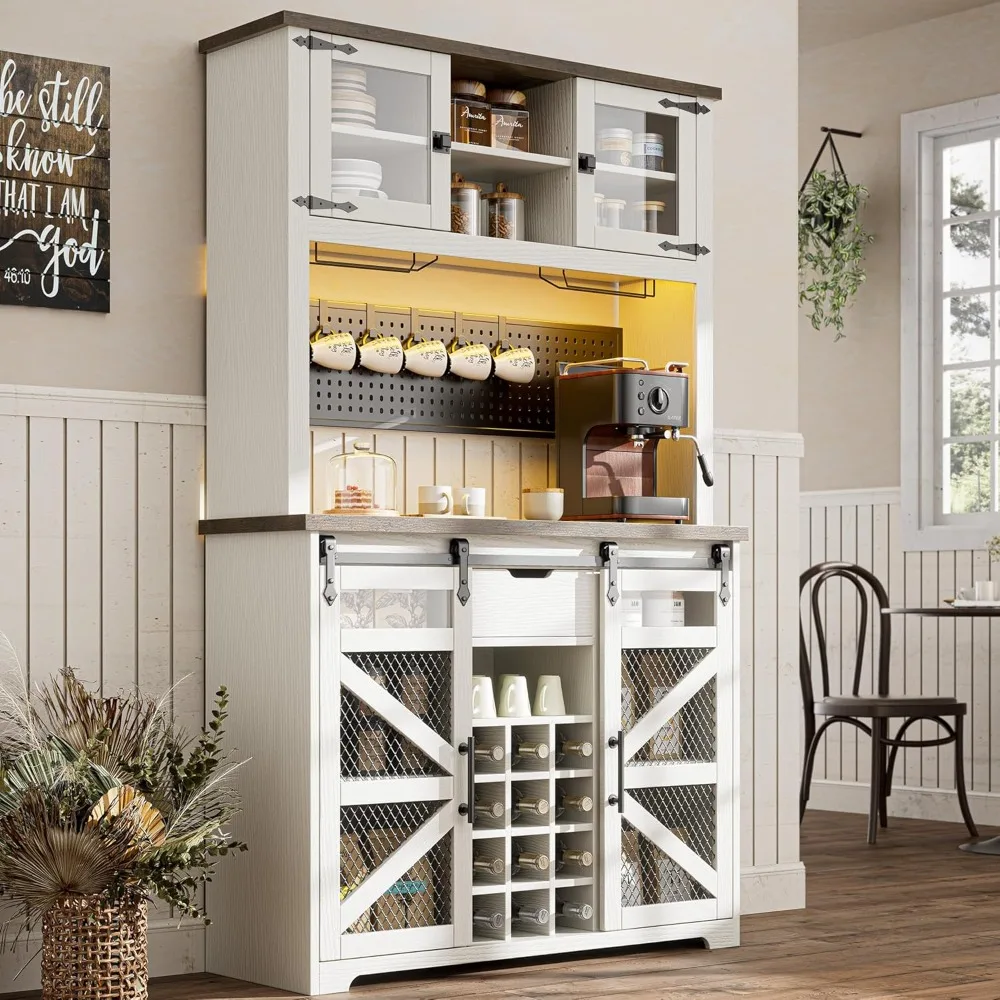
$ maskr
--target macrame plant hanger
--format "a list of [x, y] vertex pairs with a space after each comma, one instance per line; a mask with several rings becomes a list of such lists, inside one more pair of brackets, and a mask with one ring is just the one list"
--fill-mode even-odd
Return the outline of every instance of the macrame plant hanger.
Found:
[[[829, 149], [834, 177], [840, 176], [847, 184], [848, 178], [835, 142], [834, 135], [855, 138], [862, 138], [864, 133], [823, 126], [821, 130], [825, 136], [800, 188], [799, 195], [801, 196], [817, 168], [825, 152]], [[833, 239], [821, 237], [826, 244], [832, 245]]]

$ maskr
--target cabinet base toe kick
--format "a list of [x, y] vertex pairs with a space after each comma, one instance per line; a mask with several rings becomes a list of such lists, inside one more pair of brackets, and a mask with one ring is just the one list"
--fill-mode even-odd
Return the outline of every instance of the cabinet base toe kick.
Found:
[[[318, 991], [322, 995], [347, 993], [355, 981], [362, 977], [455, 966], [577, 953], [583, 962], [590, 952], [599, 953], [609, 949], [632, 949], [684, 942], [714, 950], [738, 947], [741, 924], [738, 917], [727, 919], [620, 931], [598, 932], [560, 933], [552, 937], [527, 935], [507, 942], [478, 942], [466, 947], [442, 949], [369, 958], [321, 962], [319, 968]], [[665, 954], [663, 960], [665, 969], [670, 967], [670, 956]]]

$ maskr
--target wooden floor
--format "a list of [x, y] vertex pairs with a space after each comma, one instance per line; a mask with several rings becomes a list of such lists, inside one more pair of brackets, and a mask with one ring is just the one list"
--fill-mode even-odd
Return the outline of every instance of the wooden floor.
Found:
[[[966, 855], [955, 848], [966, 838], [964, 826], [894, 819], [875, 849], [865, 845], [865, 817], [810, 812], [803, 827], [803, 855], [808, 871], [808, 909], [744, 918], [741, 948], [714, 952], [680, 946], [613, 954], [588, 959], [563, 956], [557, 961], [487, 967], [464, 967], [442, 978], [440, 971], [417, 978], [355, 985], [350, 995], [353, 1000], [434, 1000], [495, 997], [510, 1000], [546, 997], [630, 1000], [712, 1000], [739, 997], [765, 997], [769, 1000], [889, 1000], [998, 1000], [1000, 996], [1000, 857]], [[233, 1000], [290, 997], [295, 995], [206, 976], [155, 981], [150, 992], [150, 1000]]]

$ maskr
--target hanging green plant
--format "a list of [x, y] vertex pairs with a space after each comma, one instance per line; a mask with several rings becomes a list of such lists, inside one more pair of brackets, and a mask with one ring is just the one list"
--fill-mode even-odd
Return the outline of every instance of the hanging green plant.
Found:
[[829, 326], [836, 330], [835, 341], [845, 337], [843, 312], [866, 279], [863, 263], [867, 246], [875, 240], [860, 223], [859, 214], [868, 197], [868, 189], [862, 185], [850, 183], [844, 174], [836, 170], [831, 174], [814, 169], [799, 193], [799, 302], [811, 307], [810, 323], [817, 331]]

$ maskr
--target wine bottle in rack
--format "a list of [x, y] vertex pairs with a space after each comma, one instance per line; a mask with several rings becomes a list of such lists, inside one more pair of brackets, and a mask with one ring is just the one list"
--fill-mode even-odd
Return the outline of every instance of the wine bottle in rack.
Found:
[[516, 741], [515, 756], [521, 760], [546, 760], [549, 756], [549, 746], [544, 741], [538, 740], [524, 740], [518, 733], [514, 736]]
[[561, 815], [568, 810], [583, 813], [590, 813], [593, 809], [593, 798], [587, 794], [567, 792], [557, 787], [557, 815]]
[[479, 853], [474, 853], [473, 858], [473, 866], [474, 874], [480, 874], [494, 876], [503, 876], [505, 867], [503, 859], [499, 857], [493, 857]]
[[502, 930], [504, 926], [504, 918], [503, 913], [495, 911], [481, 910], [476, 910], [473, 915], [473, 921], [474, 927], [496, 931]]
[[480, 745], [476, 745], [474, 750], [475, 760], [487, 763], [502, 763], [504, 759], [505, 754], [503, 746], [499, 744], [484, 744]]
[[544, 926], [548, 924], [549, 918], [549, 913], [546, 907], [538, 907], [526, 906], [515, 903], [512, 906], [512, 919], [522, 923], [537, 926]]
[[486, 801], [477, 799], [474, 806], [474, 814], [477, 819], [500, 820], [503, 818], [505, 810], [503, 802], [499, 801]]
[[550, 808], [548, 800], [541, 795], [525, 794], [515, 786], [512, 792], [512, 821], [524, 818], [536, 818], [543, 819], [548, 816]]
[[512, 874], [522, 871], [537, 872], [547, 872], [549, 867], [549, 858], [542, 852], [527, 849], [514, 840], [511, 845], [512, 869]]
[[555, 912], [559, 915], [566, 916], [585, 921], [589, 921], [593, 915], [593, 907], [589, 904], [584, 902], [570, 901], [563, 901], [557, 900]]
[[564, 738], [561, 743], [559, 749], [561, 755], [566, 756], [571, 756], [583, 758], [591, 758], [593, 755], [593, 745], [591, 741]]
[[590, 868], [593, 864], [593, 855], [591, 851], [583, 849], [570, 848], [562, 844], [557, 843], [556, 854], [558, 867], [561, 868], [568, 865], [584, 868]]

